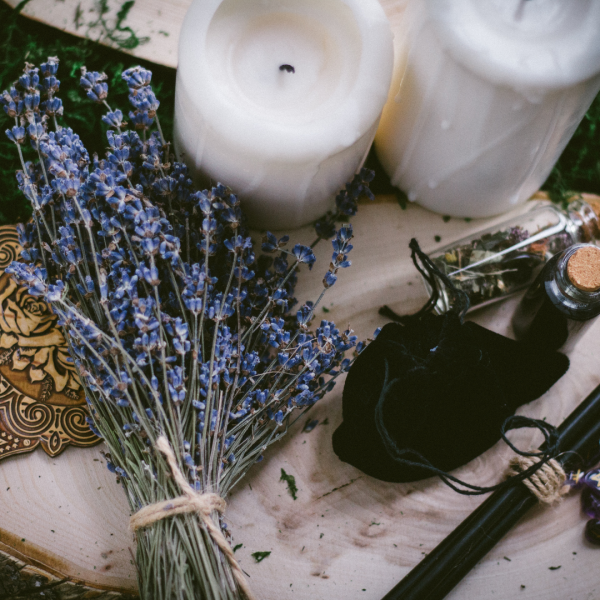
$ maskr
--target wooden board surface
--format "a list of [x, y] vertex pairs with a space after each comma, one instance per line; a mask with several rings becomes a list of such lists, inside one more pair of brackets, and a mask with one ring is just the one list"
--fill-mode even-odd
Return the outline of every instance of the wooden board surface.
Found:
[[[193, 0], [136, 0], [128, 15], [124, 25], [131, 27], [139, 38], [149, 39], [128, 53], [173, 68], [177, 66], [177, 52], [179, 31], [187, 9]], [[98, 0], [31, 0], [22, 10], [23, 15], [48, 24], [80, 37], [89, 37], [111, 46], [110, 40], [106, 39], [103, 31], [99, 26], [89, 26], [98, 20]], [[379, 0], [394, 27], [402, 13], [406, 0]], [[104, 17], [110, 26], [114, 25], [116, 15], [125, 0], [108, 0], [109, 11]], [[8, 5], [15, 7], [21, 0], [4, 0]]]
[[[266, 600], [293, 598], [312, 600], [378, 600], [477, 506], [482, 499], [460, 497], [433, 478], [416, 484], [389, 484], [374, 480], [338, 460], [331, 448], [331, 435], [341, 420], [341, 384], [309, 413], [322, 423], [308, 434], [301, 431], [305, 418], [293, 427], [285, 441], [273, 447], [229, 500], [227, 516], [236, 544], [244, 544], [236, 554], [259, 598]], [[122, 493], [105, 466], [99, 448], [67, 449], [63, 455], [52, 459], [42, 452], [8, 458], [0, 464], [0, 548], [55, 573], [106, 589], [135, 590], [135, 574], [130, 552], [135, 546], [127, 527], [128, 509]], [[583, 539], [584, 518], [576, 495], [556, 507], [534, 509], [475, 569], [449, 596], [452, 600], [522, 599], [583, 600], [600, 598], [599, 549], [589, 546]], [[326, 299], [327, 317], [344, 326], [349, 322], [361, 337], [369, 336], [382, 321], [376, 309], [386, 302], [403, 313], [416, 309], [425, 298], [424, 289], [409, 260], [408, 240], [416, 234], [425, 248], [434, 247], [434, 235], [440, 235], [444, 244], [484, 224], [480, 222], [448, 221], [413, 205], [403, 212], [395, 202], [379, 199], [378, 203], [362, 205], [353, 221], [356, 234], [352, 268], [345, 271]], [[573, 351], [571, 371], [547, 394], [519, 411], [558, 425], [599, 381], [600, 322]], [[500, 443], [456, 473], [462, 478], [483, 485], [497, 482], [512, 453]], [[316, 298], [330, 254], [329, 243], [321, 243], [316, 250], [318, 260], [313, 272], [302, 272], [298, 289], [299, 300]], [[509, 319], [516, 300], [510, 300], [474, 315], [475, 320], [502, 333], [510, 333]], [[280, 478], [281, 467], [296, 477], [299, 498], [294, 502]], [[540, 442], [526, 431], [510, 436], [523, 447]], [[294, 232], [293, 241], [310, 242], [314, 236], [308, 227]], [[269, 550], [273, 554], [257, 565], [249, 554]]]

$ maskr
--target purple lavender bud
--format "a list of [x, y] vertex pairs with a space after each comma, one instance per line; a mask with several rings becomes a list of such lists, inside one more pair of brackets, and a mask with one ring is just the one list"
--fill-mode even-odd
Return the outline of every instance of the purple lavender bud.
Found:
[[138, 111], [147, 113], [149, 117], [153, 118], [155, 116], [160, 104], [152, 90], [148, 88], [142, 88], [139, 90], [133, 90], [129, 96], [129, 100], [133, 107]]
[[54, 97], [42, 103], [42, 107], [46, 115], [51, 116], [59, 116], [63, 114], [63, 108], [62, 101], [58, 98]]
[[335, 275], [331, 272], [327, 272], [324, 277], [323, 284], [325, 288], [328, 288], [334, 285], [337, 280], [337, 276]]
[[44, 79], [43, 83], [43, 87], [46, 92], [51, 93], [55, 93], [59, 90], [60, 86], [60, 82], [57, 78], [53, 76], [49, 76]]
[[28, 132], [29, 136], [32, 141], [39, 141], [47, 137], [46, 130], [43, 123], [31, 123], [28, 127]]
[[41, 73], [44, 77], [55, 76], [58, 70], [59, 62], [58, 57], [48, 57], [47, 62], [41, 64], [40, 69]]
[[510, 229], [508, 233], [510, 239], [513, 244], [519, 243], [528, 239], [529, 235], [528, 231], [527, 231], [520, 227], [517, 226]]
[[316, 260], [316, 258], [311, 248], [300, 244], [296, 244], [292, 251], [293, 254], [296, 258], [299, 263], [305, 263], [309, 265], [309, 269], [312, 267]]
[[590, 489], [585, 489], [582, 494], [582, 508], [584, 512], [589, 518], [594, 519], [600, 519], [600, 496], [596, 494]]
[[129, 117], [133, 126], [138, 130], [147, 130], [154, 124], [154, 119], [150, 117], [147, 112], [140, 112], [138, 113], [134, 112], [130, 112]]
[[82, 66], [81, 71], [80, 85], [85, 90], [86, 90], [88, 98], [98, 103], [102, 103], [106, 98], [108, 94], [108, 85], [104, 82], [107, 78], [106, 74], [95, 72], [88, 72], [86, 68]]
[[10, 140], [16, 144], [23, 144], [25, 141], [25, 130], [23, 127], [15, 126], [11, 129], [7, 129], [5, 132], [7, 136]]
[[127, 84], [130, 89], [139, 89], [150, 84], [152, 76], [152, 72], [140, 66], [136, 66], [128, 69], [122, 72], [122, 78]]
[[123, 121], [123, 115], [122, 111], [117, 109], [113, 112], [109, 112], [102, 117], [102, 121], [110, 127], [121, 128], [124, 124], [127, 125]]
[[27, 94], [24, 98], [24, 107], [27, 112], [36, 112], [39, 107], [40, 101], [39, 91], [31, 94]]

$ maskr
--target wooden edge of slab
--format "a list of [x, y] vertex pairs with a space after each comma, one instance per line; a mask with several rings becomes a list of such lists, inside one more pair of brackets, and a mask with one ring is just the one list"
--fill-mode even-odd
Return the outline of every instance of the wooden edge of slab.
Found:
[[[138, 598], [132, 593], [103, 586], [91, 587], [84, 582], [65, 576], [59, 569], [61, 560], [49, 559], [41, 555], [35, 559], [16, 550], [13, 546], [0, 541], [0, 598], [13, 598], [38, 596], [43, 592], [52, 590], [53, 598], [61, 600], [133, 600]], [[5, 540], [13, 536], [0, 530], [0, 539]], [[49, 566], [47, 563], [56, 562], [56, 567]]]

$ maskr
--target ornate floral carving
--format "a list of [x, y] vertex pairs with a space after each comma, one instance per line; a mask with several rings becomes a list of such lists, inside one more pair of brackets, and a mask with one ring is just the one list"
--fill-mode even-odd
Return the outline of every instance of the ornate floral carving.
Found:
[[77, 446], [88, 446], [98, 443], [99, 439], [92, 433], [86, 423], [87, 412], [83, 392], [74, 367], [69, 356], [65, 338], [57, 323], [57, 318], [45, 302], [31, 296], [3, 271], [9, 263], [18, 258], [21, 249], [15, 228], [11, 226], [0, 227], [0, 459], [14, 454], [31, 451], [39, 445], [51, 456], [59, 454], [70, 444]]

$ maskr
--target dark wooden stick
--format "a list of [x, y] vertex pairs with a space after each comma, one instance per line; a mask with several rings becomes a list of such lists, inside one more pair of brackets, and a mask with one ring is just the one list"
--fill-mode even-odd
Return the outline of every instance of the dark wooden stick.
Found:
[[[495, 492], [487, 499], [385, 596], [383, 600], [442, 600], [485, 555], [517, 522], [538, 501], [524, 485], [519, 484], [514, 487]], [[571, 414], [558, 428], [560, 453], [556, 458], [566, 470], [592, 464], [599, 459], [600, 425], [600, 384]]]

